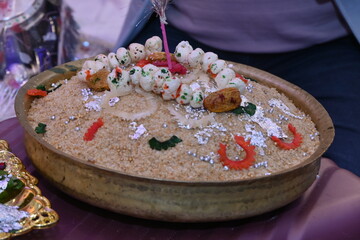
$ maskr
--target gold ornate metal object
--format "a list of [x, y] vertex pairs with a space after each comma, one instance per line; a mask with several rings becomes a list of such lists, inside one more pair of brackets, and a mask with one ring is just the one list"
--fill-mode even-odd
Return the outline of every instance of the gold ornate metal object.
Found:
[[39, 229], [51, 227], [58, 222], [59, 218], [58, 214], [52, 209], [49, 200], [41, 194], [41, 190], [36, 185], [39, 181], [29, 173], [26, 170], [20, 159], [10, 152], [8, 143], [4, 140], [0, 140], [0, 162], [5, 162], [6, 166], [5, 171], [22, 181], [25, 185], [25, 187], [19, 194], [9, 201], [4, 204], [8, 206], [17, 206], [21, 210], [27, 212], [28, 216], [20, 221], [22, 228], [10, 233], [0, 232], [0, 240], [10, 239], [11, 237], [24, 234], [34, 229]]

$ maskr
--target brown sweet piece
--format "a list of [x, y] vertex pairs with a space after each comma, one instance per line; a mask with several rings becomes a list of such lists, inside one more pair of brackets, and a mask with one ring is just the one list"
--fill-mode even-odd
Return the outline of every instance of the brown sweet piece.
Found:
[[[167, 60], [166, 55], [166, 53], [164, 52], [157, 52], [153, 53], [147, 56], [146, 60], [148, 60], [152, 62], [153, 61], [158, 61]], [[175, 55], [171, 54], [171, 59], [172, 61], [176, 61]]]
[[207, 96], [204, 100], [204, 107], [208, 110], [212, 112], [225, 112], [233, 110], [240, 106], [241, 101], [240, 92], [237, 88], [230, 87], [232, 88], [225, 88], [212, 93]]
[[109, 90], [109, 87], [107, 81], [107, 77], [110, 72], [106, 69], [102, 69], [92, 75], [87, 76], [86, 79], [87, 84], [92, 90], [100, 92], [102, 91]]

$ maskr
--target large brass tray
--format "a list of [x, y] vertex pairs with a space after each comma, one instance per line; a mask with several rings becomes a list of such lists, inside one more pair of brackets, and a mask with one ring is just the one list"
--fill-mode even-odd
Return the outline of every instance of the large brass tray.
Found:
[[27, 120], [27, 113], [32, 99], [25, 94], [27, 90], [41, 84], [49, 85], [61, 79], [68, 78], [75, 74], [77, 69], [82, 67], [83, 59], [65, 64], [39, 74], [28, 81], [20, 90], [17, 96], [15, 106], [17, 116], [25, 131], [25, 144], [28, 155], [37, 169], [56, 186], [68, 194], [80, 200], [96, 206], [120, 213], [147, 219], [181, 222], [220, 221], [244, 218], [261, 214], [281, 207], [297, 199], [314, 181], [318, 172], [320, 164], [320, 158], [332, 142], [334, 135], [334, 130], [332, 122], [326, 110], [311, 95], [294, 85], [269, 73], [245, 65], [234, 63], [234, 70], [269, 86], [275, 87], [294, 101], [295, 105], [311, 116], [320, 134], [320, 147], [303, 163], [288, 170], [271, 175], [248, 180], [221, 182], [187, 182], [145, 178], [129, 175], [113, 170], [95, 166], [81, 159], [75, 158], [56, 149], [47, 143], [33, 131]]

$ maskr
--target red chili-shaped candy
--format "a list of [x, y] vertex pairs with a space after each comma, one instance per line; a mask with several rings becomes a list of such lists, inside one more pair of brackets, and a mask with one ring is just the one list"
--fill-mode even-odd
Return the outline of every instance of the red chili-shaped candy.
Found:
[[285, 150], [295, 149], [301, 145], [302, 141], [302, 136], [297, 132], [295, 127], [291, 124], [289, 122], [288, 127], [289, 131], [293, 133], [294, 137], [292, 142], [288, 143], [283, 141], [275, 136], [272, 136], [271, 138], [277, 145], [279, 147]]
[[246, 155], [244, 159], [239, 161], [235, 161], [228, 158], [226, 152], [226, 145], [220, 143], [220, 148], [218, 152], [220, 156], [220, 160], [223, 164], [223, 165], [236, 170], [248, 169], [255, 162], [255, 158], [254, 157], [256, 154], [255, 150], [255, 146], [250, 145], [250, 139], [249, 141], [245, 141], [245, 139], [241, 136], [234, 136], [234, 138], [238, 145], [242, 147], [245, 151]]
[[32, 96], [40, 96], [42, 97], [47, 96], [47, 92], [39, 89], [30, 89], [28, 90], [27, 91], [27, 95]]
[[103, 118], [100, 118], [90, 126], [87, 131], [84, 135], [83, 139], [86, 141], [92, 141], [95, 136], [95, 135], [99, 128], [103, 126], [104, 124], [103, 120], [101, 119]]

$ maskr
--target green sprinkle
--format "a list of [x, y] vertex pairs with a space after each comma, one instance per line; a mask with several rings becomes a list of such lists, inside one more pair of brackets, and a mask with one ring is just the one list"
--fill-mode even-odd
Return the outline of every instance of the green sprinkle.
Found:
[[47, 125], [43, 123], [38, 123], [38, 125], [35, 129], [35, 132], [39, 134], [45, 133], [46, 131], [46, 127]]
[[181, 97], [181, 99], [187, 100], [186, 99], [186, 98], [183, 94]]
[[161, 72], [165, 74], [166, 73], [167, 73], [169, 72], [165, 69], [162, 69]]
[[135, 69], [131, 69], [133, 70], [130, 70], [129, 74], [130, 72], [130, 75], [133, 75], [135, 73]]
[[116, 85], [118, 84], [118, 81], [115, 77], [111, 82]]
[[177, 57], [181, 57], [181, 53], [177, 53], [176, 55]]
[[149, 75], [149, 72], [146, 72], [142, 70], [142, 76], [145, 77]]

